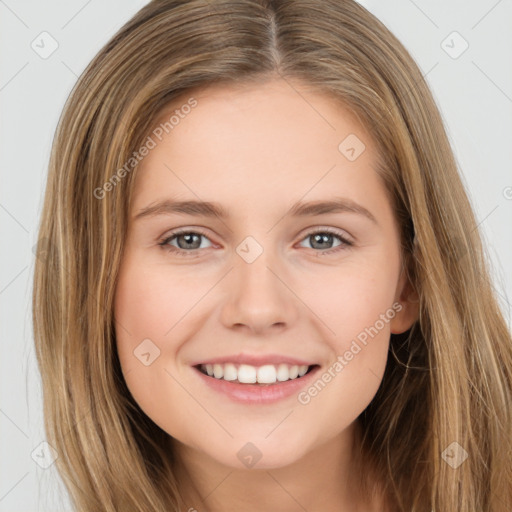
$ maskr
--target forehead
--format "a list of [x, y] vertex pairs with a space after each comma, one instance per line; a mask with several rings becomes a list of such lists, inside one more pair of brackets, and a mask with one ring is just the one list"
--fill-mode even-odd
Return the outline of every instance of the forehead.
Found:
[[375, 172], [376, 152], [373, 140], [354, 114], [339, 101], [328, 94], [301, 83], [278, 79], [259, 84], [218, 84], [186, 93], [177, 98], [162, 111], [154, 125], [152, 135], [155, 146], [138, 166], [135, 200], [138, 204], [158, 199], [166, 192], [199, 197], [214, 195], [219, 201], [236, 197], [271, 203], [277, 200], [292, 202], [307, 194], [305, 199], [312, 200], [315, 194], [324, 195], [335, 190], [340, 195], [351, 195], [356, 202], [371, 194], [371, 189], [379, 186], [379, 178]]
[[[354, 130], [370, 144], [369, 135], [355, 113], [339, 98], [334, 95], [304, 82], [289, 78], [285, 79], [280, 78], [257, 82], [241, 82], [213, 84], [190, 90], [178, 96], [161, 111], [154, 124], [159, 126], [174, 117], [173, 123], [189, 126], [191, 122], [184, 122], [187, 117], [199, 119], [209, 127], [214, 124], [216, 133], [227, 125], [221, 119], [228, 115], [232, 124], [237, 119], [240, 123], [251, 124], [256, 129], [267, 123], [267, 130], [260, 132], [260, 136], [270, 131], [279, 124], [288, 128], [295, 134], [302, 129], [338, 132], [340, 129], [347, 128]], [[197, 102], [193, 109], [186, 107], [192, 98]], [[295, 126], [291, 126], [295, 120], [303, 121]], [[178, 121], [175, 114], [183, 110]], [[173, 132], [177, 129], [177, 125], [171, 128]]]

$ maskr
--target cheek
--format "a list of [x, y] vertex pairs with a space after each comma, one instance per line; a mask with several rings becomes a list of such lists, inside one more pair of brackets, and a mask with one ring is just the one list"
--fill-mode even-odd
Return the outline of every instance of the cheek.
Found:
[[[162, 360], [162, 356], [168, 349], [169, 340], [163, 335], [171, 328], [175, 321], [171, 315], [177, 305], [173, 302], [173, 293], [170, 286], [159, 279], [156, 272], [151, 273], [144, 269], [143, 264], [137, 265], [127, 261], [121, 270], [116, 291], [114, 308], [116, 324], [116, 340], [117, 350], [124, 375], [129, 388], [142, 370], [145, 374], [144, 380], [148, 378], [149, 372], [144, 370], [154, 369]], [[167, 340], [164, 347], [163, 339]]]
[[[315, 429], [317, 424], [323, 425], [322, 439], [328, 439], [346, 427], [362, 413], [373, 399], [381, 383], [387, 363], [390, 336], [389, 315], [387, 321], [382, 319], [390, 309], [389, 294], [376, 292], [375, 288], [364, 289], [364, 281], [355, 280], [343, 280], [347, 287], [342, 291], [336, 293], [331, 302], [321, 299], [325, 307], [322, 319], [336, 334], [326, 334], [326, 341], [330, 346], [331, 357], [314, 382], [300, 393], [298, 397], [299, 406], [309, 418], [310, 428]], [[307, 419], [303, 429], [309, 423]]]
[[325, 325], [331, 333], [330, 338], [335, 340], [336, 348], [340, 350], [344, 349], [344, 343], [378, 322], [379, 330], [387, 331], [389, 335], [389, 321], [383, 325], [379, 320], [393, 304], [397, 281], [396, 268], [389, 266], [383, 265], [378, 261], [367, 260], [341, 265], [335, 269], [326, 270], [325, 276], [318, 275], [307, 280], [307, 286], [303, 286], [302, 296], [307, 298], [307, 303], [318, 318], [324, 321]]
[[120, 272], [115, 298], [114, 308], [116, 323], [116, 347], [125, 380], [131, 392], [143, 408], [150, 405], [163, 390], [163, 383], [172, 391], [175, 387], [171, 378], [165, 374], [165, 370], [173, 373], [181, 371], [177, 363], [181, 348], [193, 334], [197, 324], [189, 320], [193, 318], [197, 320], [197, 311], [196, 307], [211, 286], [198, 276], [191, 272], [185, 274], [182, 269], [171, 273], [160, 265], [151, 266], [134, 257], [126, 260]]
[[182, 276], [171, 276], [158, 267], [142, 270], [142, 265], [131, 264], [124, 267], [120, 275], [115, 297], [115, 314], [117, 326], [119, 350], [125, 350], [127, 344], [132, 348], [146, 338], [152, 339], [159, 345], [165, 343], [168, 347], [170, 338], [167, 334], [187, 313], [200, 299], [204, 292], [198, 283]]
[[174, 337], [166, 334], [178, 323], [190, 308], [193, 292], [187, 292], [187, 288], [183, 283], [172, 286], [175, 280], [162, 277], [162, 271], [156, 268], [150, 269], [141, 262], [128, 261], [122, 266], [116, 291], [114, 308], [116, 321], [116, 347], [125, 381], [132, 396], [144, 412], [164, 429], [166, 416], [166, 404], [171, 402], [183, 409], [187, 404], [181, 404], [182, 391], [166, 370], [174, 375], [173, 360], [180, 346], [179, 341], [174, 342]]
[[309, 280], [309, 287], [301, 293], [305, 300], [318, 319], [331, 350], [331, 359], [328, 371], [318, 377], [323, 381], [318, 383], [317, 390], [313, 390], [304, 397], [305, 402], [315, 397], [318, 390], [322, 391], [323, 399], [337, 403], [340, 399], [348, 409], [355, 410], [367, 405], [378, 389], [387, 362], [390, 334], [390, 323], [396, 314], [396, 305], [393, 309], [397, 275], [394, 267], [383, 265], [382, 259], [377, 259], [339, 267], [335, 272], [330, 269], [328, 278]]

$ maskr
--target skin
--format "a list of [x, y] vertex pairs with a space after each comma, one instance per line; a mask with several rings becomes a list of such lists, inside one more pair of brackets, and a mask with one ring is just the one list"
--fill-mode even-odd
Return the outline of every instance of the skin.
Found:
[[[360, 511], [383, 510], [381, 500], [359, 495], [354, 473], [360, 428], [357, 418], [375, 396], [386, 366], [390, 333], [404, 333], [418, 317], [417, 300], [402, 270], [398, 225], [387, 192], [375, 169], [377, 156], [375, 145], [364, 127], [340, 103], [299, 83], [278, 79], [255, 85], [214, 85], [192, 95], [199, 103], [142, 161], [137, 171], [129, 228], [115, 298], [117, 347], [125, 380], [135, 400], [149, 417], [170, 435], [169, 446], [177, 455], [185, 510], [234, 511]], [[306, 359], [322, 366], [322, 373], [349, 349], [352, 341], [398, 301], [403, 307], [308, 405], [299, 404], [296, 396], [268, 405], [238, 404], [206, 386], [191, 365], [202, 359], [237, 353], [260, 354], [276, 353]], [[226, 219], [171, 213], [134, 219], [141, 210], [165, 198], [219, 202], [230, 214]], [[377, 222], [354, 212], [337, 212], [305, 217], [290, 217], [285, 214], [296, 201], [328, 200], [335, 196], [347, 198], [370, 210]], [[157, 244], [177, 228], [202, 229], [207, 235], [196, 242], [177, 236], [166, 245], [187, 254], [180, 256]], [[337, 147], [350, 134], [355, 134], [367, 148], [352, 162]], [[256, 260], [248, 264], [235, 250], [250, 235], [264, 250]], [[133, 354], [143, 339], [150, 339], [161, 352], [147, 367]], [[249, 470], [236, 455], [250, 441], [263, 455], [256, 465]], [[338, 235], [320, 245], [311, 234], [331, 227], [354, 244], [342, 247]], [[162, 121], [188, 100], [186, 95], [161, 114]]]

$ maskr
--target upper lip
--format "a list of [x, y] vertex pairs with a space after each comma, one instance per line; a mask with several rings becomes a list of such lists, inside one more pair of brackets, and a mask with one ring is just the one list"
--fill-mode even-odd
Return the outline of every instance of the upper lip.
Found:
[[283, 364], [303, 366], [311, 366], [315, 364], [304, 360], [279, 354], [275, 354], [255, 355], [239, 353], [234, 355], [221, 356], [207, 359], [196, 362], [191, 366], [197, 366], [203, 364], [225, 364], [229, 363], [238, 364], [245, 364], [253, 366], [261, 366], [271, 364], [277, 365], [279, 364]]

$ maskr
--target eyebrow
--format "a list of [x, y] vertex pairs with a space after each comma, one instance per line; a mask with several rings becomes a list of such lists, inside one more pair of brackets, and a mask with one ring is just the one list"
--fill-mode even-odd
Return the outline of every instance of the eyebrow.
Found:
[[[136, 220], [160, 215], [177, 213], [195, 216], [214, 217], [225, 219], [229, 217], [228, 212], [219, 204], [214, 202], [193, 200], [181, 201], [166, 199], [148, 206], [140, 210], [133, 219]], [[286, 215], [289, 216], [299, 217], [314, 216], [332, 213], [354, 213], [362, 215], [366, 217], [376, 224], [378, 223], [374, 215], [366, 208], [350, 199], [341, 197], [328, 200], [321, 200], [306, 202], [298, 201], [290, 208]]]

